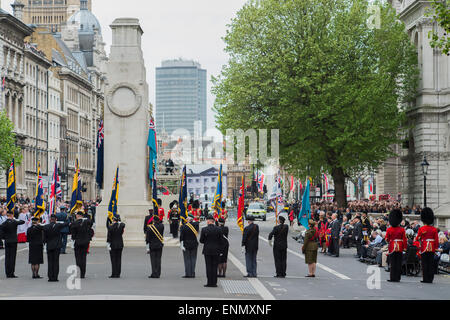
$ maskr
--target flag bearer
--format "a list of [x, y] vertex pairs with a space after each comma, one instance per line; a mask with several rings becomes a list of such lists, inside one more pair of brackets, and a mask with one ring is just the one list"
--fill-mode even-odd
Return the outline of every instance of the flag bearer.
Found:
[[123, 239], [123, 235], [125, 227], [125, 224], [121, 222], [120, 215], [113, 216], [113, 223], [108, 226], [108, 232], [107, 236], [108, 250], [110, 251], [110, 255], [112, 268], [112, 272], [110, 278], [120, 278], [121, 271], [121, 267], [122, 253], [124, 246]]
[[152, 273], [148, 278], [160, 278], [161, 272], [161, 260], [164, 243], [164, 225], [160, 222], [159, 218], [156, 214], [153, 220], [146, 228], [146, 239], [149, 245], [151, 265], [152, 269]]

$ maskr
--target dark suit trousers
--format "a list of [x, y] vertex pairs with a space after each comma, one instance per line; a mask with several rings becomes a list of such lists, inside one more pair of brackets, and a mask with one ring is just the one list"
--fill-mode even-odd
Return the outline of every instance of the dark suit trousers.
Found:
[[112, 269], [112, 273], [111, 275], [115, 277], [119, 277], [121, 273], [121, 265], [122, 253], [123, 249], [111, 249], [110, 254]]
[[335, 238], [332, 237], [331, 240], [330, 247], [332, 248], [332, 252], [331, 253], [337, 256], [339, 256], [339, 237]]
[[423, 277], [423, 281], [427, 283], [432, 283], [434, 279], [434, 274], [435, 270], [434, 265], [434, 259], [435, 253], [433, 252], [426, 252], [421, 255], [422, 267]]
[[158, 277], [159, 278], [161, 274], [161, 263], [162, 253], [162, 249], [156, 250], [152, 250], [151, 248], [150, 253], [150, 257], [152, 270], [152, 274], [150, 274], [154, 277]]
[[217, 276], [219, 260], [219, 255], [205, 255], [205, 259], [207, 278], [207, 285], [209, 285], [213, 286], [217, 285]]
[[357, 256], [360, 257], [362, 256], [362, 251], [361, 246], [362, 248], [361, 239], [357, 239], [359, 240], [355, 240], [356, 244]]
[[197, 252], [198, 248], [194, 248], [196, 249], [186, 249], [183, 253], [185, 269], [185, 276], [195, 277], [195, 271], [197, 256]]
[[17, 243], [8, 243], [10, 244], [5, 244], [5, 266], [6, 276], [13, 276], [15, 272], [15, 268], [17, 251]]
[[65, 253], [66, 251], [68, 235], [67, 233], [63, 233], [61, 234], [62, 240], [62, 246], [60, 250], [61, 253]]
[[56, 250], [51, 250], [47, 251], [48, 263], [48, 276], [49, 280], [58, 280], [59, 270], [59, 261], [60, 249], [54, 249]]
[[390, 280], [393, 281], [399, 281], [401, 280], [402, 266], [403, 253], [401, 252], [394, 252], [389, 255], [390, 259]]
[[257, 251], [250, 251], [252, 252], [247, 251], [245, 254], [246, 264], [247, 274], [252, 277], [256, 277], [257, 275]]
[[83, 278], [85, 277], [86, 269], [86, 259], [87, 255], [88, 245], [84, 245], [80, 246], [75, 246], [75, 254], [76, 264], [80, 269], [80, 277]]
[[275, 263], [276, 273], [277, 276], [286, 276], [287, 262], [287, 249], [275, 249], [274, 247], [273, 251]]

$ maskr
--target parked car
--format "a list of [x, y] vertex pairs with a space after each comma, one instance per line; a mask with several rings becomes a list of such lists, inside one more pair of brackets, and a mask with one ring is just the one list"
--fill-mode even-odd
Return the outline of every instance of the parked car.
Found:
[[267, 217], [267, 212], [266, 208], [263, 203], [255, 202], [249, 204], [246, 214], [246, 218], [250, 217], [251, 216], [255, 218], [256, 219], [261, 219], [262, 221], [266, 221]]

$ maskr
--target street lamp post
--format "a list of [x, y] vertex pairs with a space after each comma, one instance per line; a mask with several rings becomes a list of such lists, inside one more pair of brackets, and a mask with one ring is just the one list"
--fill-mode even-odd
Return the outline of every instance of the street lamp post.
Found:
[[424, 179], [424, 208], [428, 207], [427, 206], [427, 201], [426, 184], [426, 177], [428, 173], [428, 171], [429, 163], [427, 162], [426, 155], [424, 155], [424, 157], [423, 161], [421, 165], [422, 167], [422, 171]]

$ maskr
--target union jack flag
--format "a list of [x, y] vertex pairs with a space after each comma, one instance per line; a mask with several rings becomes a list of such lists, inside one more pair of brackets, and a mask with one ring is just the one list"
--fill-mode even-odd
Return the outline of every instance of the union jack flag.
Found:
[[258, 184], [259, 192], [263, 192], [264, 188], [264, 186], [265, 176], [263, 172], [259, 172], [258, 179]]
[[104, 124], [102, 119], [99, 124], [98, 135], [97, 148], [99, 148], [102, 144], [104, 140]]

